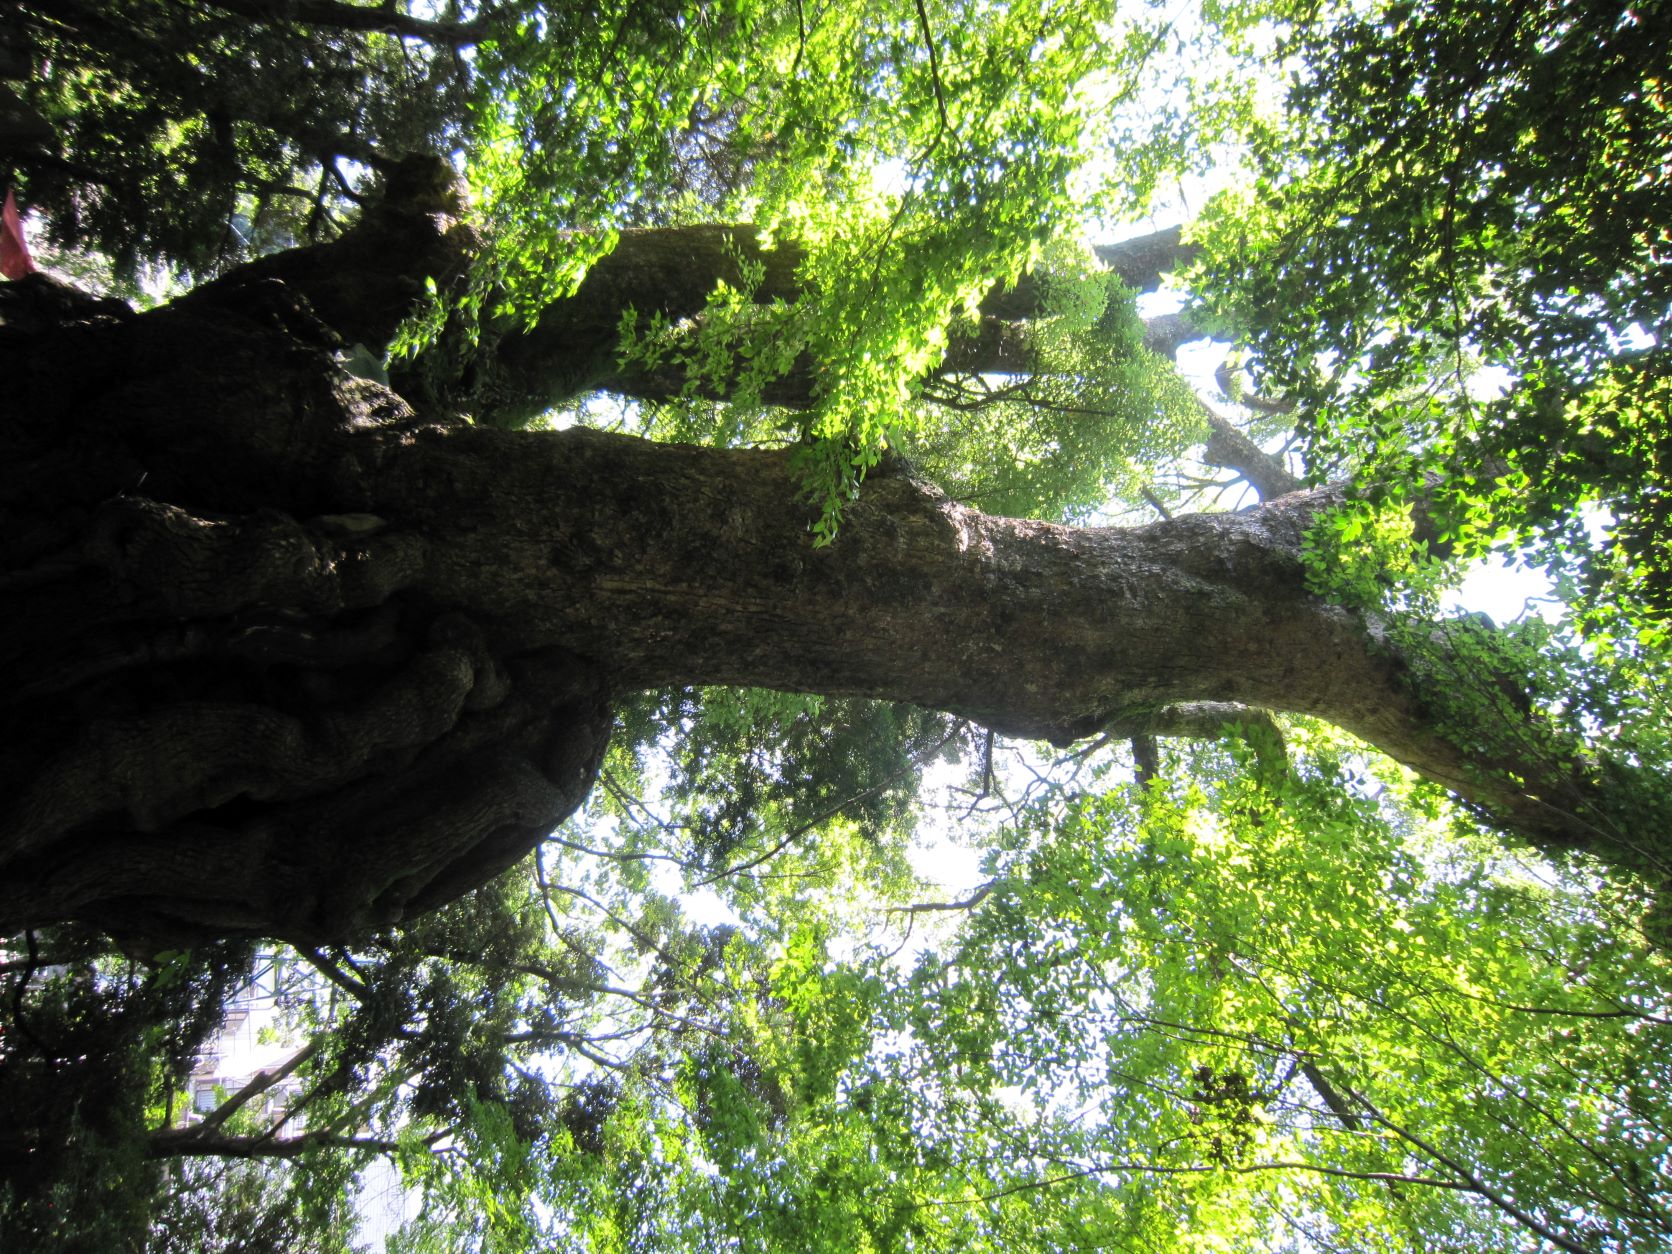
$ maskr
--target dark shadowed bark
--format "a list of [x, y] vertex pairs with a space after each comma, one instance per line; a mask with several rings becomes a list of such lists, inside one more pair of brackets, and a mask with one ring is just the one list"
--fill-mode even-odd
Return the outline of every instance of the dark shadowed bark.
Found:
[[1114, 244], [1100, 245], [1095, 250], [1100, 261], [1119, 276], [1127, 286], [1139, 291], [1152, 289], [1160, 284], [1166, 274], [1182, 268], [1196, 256], [1195, 246], [1183, 244], [1181, 227], [1172, 227]]
[[[1474, 759], [1435, 732], [1420, 693], [1375, 626], [1308, 593], [1300, 560], [1303, 533], [1340, 490], [1291, 493], [1244, 514], [1183, 517], [1144, 528], [1093, 530], [982, 516], [901, 472], [874, 475], [829, 548], [811, 546], [809, 506], [786, 454], [661, 445], [588, 431], [508, 432], [418, 413], [392, 391], [342, 372], [337, 334], [373, 341], [419, 280], [391, 261], [452, 266], [460, 236], [437, 205], [371, 221], [362, 240], [271, 260], [164, 309], [136, 317], [33, 281], [0, 289], [0, 363], [13, 401], [0, 419], [4, 574], [0, 574], [0, 932], [76, 917], [150, 943], [209, 934], [267, 933], [305, 944], [340, 939], [445, 902], [511, 865], [577, 806], [590, 787], [609, 726], [611, 693], [655, 685], [734, 684], [905, 700], [967, 716], [1003, 733], [1067, 742], [1108, 728], [1126, 737], [1175, 730], [1182, 703], [1224, 703], [1317, 715], [1342, 725], [1521, 828], [1559, 840], [1584, 801], [1575, 771], [1502, 786], [1503, 761]], [[553, 313], [527, 340], [560, 355], [614, 322], [577, 308]], [[663, 290], [642, 247], [593, 277], [620, 298]], [[353, 285], [348, 264], [385, 274]]]
[[[586, 794], [609, 724], [603, 673], [558, 647], [499, 647], [472, 618], [428, 594], [428, 533], [441, 516], [395, 526], [371, 516], [377, 475], [388, 457], [417, 447], [424, 427], [392, 393], [340, 371], [326, 332], [275, 282], [219, 290], [142, 318], [97, 317], [40, 333], [0, 332], [0, 354], [14, 389], [0, 439], [10, 468], [0, 501], [5, 527], [0, 688], [6, 695], [0, 915], [7, 926], [72, 916], [150, 935], [263, 932], [299, 939], [339, 936], [452, 898], [509, 865]], [[41, 292], [33, 283], [6, 289], [12, 307]]]

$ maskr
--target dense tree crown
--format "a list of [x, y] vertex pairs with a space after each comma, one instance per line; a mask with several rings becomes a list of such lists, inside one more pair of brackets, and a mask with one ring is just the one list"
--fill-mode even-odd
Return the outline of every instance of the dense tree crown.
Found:
[[[356, 1184], [376, 1158], [394, 1165], [414, 1206], [387, 1250], [1542, 1250], [1612, 1254], [1672, 1248], [1672, 817], [1668, 693], [1668, 15], [1664, 3], [1071, 5], [1053, 0], [493, 1], [16, 0], [0, 7], [0, 178], [18, 194], [44, 273], [0, 284], [0, 1106], [0, 1247], [84, 1251], [357, 1248]], [[185, 1077], [256, 956], [306, 973], [282, 998], [286, 1059], [194, 1112]], [[1511, 622], [1444, 608], [1465, 571], [1490, 556], [1544, 576], [1550, 595]], [[1209, 337], [1226, 351], [1212, 383], [1183, 379], [1174, 352]]]

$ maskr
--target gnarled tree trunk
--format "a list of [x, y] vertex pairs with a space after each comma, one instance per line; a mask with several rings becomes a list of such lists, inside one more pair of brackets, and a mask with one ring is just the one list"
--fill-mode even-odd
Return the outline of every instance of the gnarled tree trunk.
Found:
[[[831, 547], [812, 547], [807, 506], [787, 455], [660, 445], [587, 431], [509, 433], [426, 412], [338, 366], [339, 335], [380, 343], [428, 273], [455, 272], [467, 242], [440, 217], [374, 215], [354, 240], [266, 261], [164, 309], [137, 316], [30, 281], [4, 290], [0, 368], [11, 395], [0, 426], [5, 573], [0, 576], [0, 933], [74, 917], [154, 942], [253, 932], [314, 944], [398, 920], [475, 887], [522, 856], [586, 796], [608, 732], [611, 693], [658, 684], [741, 684], [906, 700], [963, 714], [1001, 732], [1068, 741], [1106, 726], [1164, 725], [1179, 702], [1233, 702], [1330, 718], [1520, 826], [1559, 840], [1577, 808], [1578, 776], [1500, 785], [1503, 763], [1474, 761], [1435, 731], [1400, 662], [1369, 623], [1308, 593], [1300, 560], [1303, 531], [1336, 490], [1290, 494], [1245, 514], [1187, 517], [1137, 529], [1092, 530], [981, 516], [898, 470], [873, 476]], [[507, 360], [597, 351], [577, 328], [615, 326], [604, 269], [585, 308], [555, 311]], [[653, 290], [643, 273], [623, 291]]]

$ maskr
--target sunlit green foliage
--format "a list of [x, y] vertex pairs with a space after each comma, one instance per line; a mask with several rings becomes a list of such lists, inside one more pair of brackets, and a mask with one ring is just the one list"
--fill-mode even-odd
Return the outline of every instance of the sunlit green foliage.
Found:
[[[606, 802], [627, 827], [648, 827], [645, 837], [656, 844], [666, 842], [692, 863], [719, 877], [736, 864], [766, 856], [795, 841], [816, 844], [833, 818], [855, 826], [855, 837], [878, 848], [894, 846], [911, 828], [917, 787], [924, 768], [939, 758], [953, 758], [969, 736], [959, 721], [914, 707], [742, 689], [666, 693], [627, 713], [622, 736], [605, 770]], [[684, 730], [669, 752], [650, 742], [672, 725]], [[655, 795], [668, 814], [656, 816], [645, 805], [640, 794]]]
[[[1354, 1250], [1565, 1248], [1619, 1252], [1663, 1247], [1672, 1232], [1665, 1201], [1672, 1150], [1660, 1100], [1667, 1051], [1666, 962], [1599, 886], [1556, 882], [1447, 822], [1438, 798], [1317, 731], [1303, 728], [1295, 771], [1253, 770], [1247, 755], [1199, 754], [1195, 780], [1133, 789], [1104, 774], [1098, 791], [1047, 794], [1005, 827], [987, 861], [992, 887], [952, 938], [918, 956], [905, 979], [888, 953], [836, 962], [808, 933], [794, 939], [772, 974], [772, 1001], [819, 1051], [761, 1056], [740, 1032], [732, 1045], [763, 1072], [720, 1130], [703, 1122], [703, 1158], [722, 1169], [705, 1187], [728, 1200], [729, 1235], [754, 1249], [1051, 1248]], [[666, 1232], [664, 1248], [698, 1248]]]
[[[1085, 516], [1117, 499], [1136, 501], [1153, 483], [1154, 469], [1204, 437], [1202, 410], [1169, 363], [1146, 349], [1131, 293], [1080, 250], [1061, 244], [1050, 247], [1032, 270], [1029, 289], [1038, 293], [1037, 308], [1018, 319], [953, 320], [950, 363], [922, 380], [908, 409], [882, 433], [888, 448], [955, 498], [993, 514], [1054, 519]], [[744, 265], [745, 288], [720, 286], [696, 330], [628, 318], [621, 351], [624, 358], [652, 370], [675, 364], [687, 382], [681, 398], [645, 404], [620, 425], [651, 438], [731, 446], [773, 447], [812, 439], [818, 414], [770, 403], [772, 384], [793, 371], [806, 370], [809, 345], [795, 333], [799, 314], [782, 303], [756, 303]]]
[[[233, 1154], [285, 1153], [297, 1166], [214, 1171], [159, 1166], [185, 1061], [241, 967], [241, 951], [98, 967], [77, 938], [46, 938], [70, 973], [43, 981], [30, 954], [6, 954], [0, 1102], [36, 1139], [6, 1141], [0, 1229], [21, 1248], [193, 1248], [212, 1212], [228, 1240], [342, 1244], [347, 1181], [375, 1154], [396, 1160], [422, 1209], [394, 1250], [1576, 1250], [1611, 1254], [1671, 1247], [1667, 923], [1582, 857], [1516, 857], [1396, 769], [1319, 727], [1287, 726], [1293, 763], [1224, 745], [1172, 752], [1142, 786], [1125, 751], [993, 764], [993, 740], [939, 714], [812, 696], [704, 690], [629, 701], [590, 812], [549, 840], [536, 867], [401, 930], [298, 956], [323, 982], [286, 1025], [306, 1047], [293, 1121], [227, 1120]], [[1520, 761], [1560, 759], [1606, 798], [1598, 846], [1654, 881], [1667, 873], [1666, 379], [1664, 6], [1211, 6], [1195, 29], [1161, 11], [1024, 3], [498, 5], [440, 12], [472, 53], [376, 31], [233, 20], [242, 7], [130, 2], [100, 10], [140, 42], [118, 48], [81, 4], [37, 48], [54, 66], [23, 94], [108, 181], [35, 176], [24, 190], [63, 237], [100, 248], [123, 270], [155, 257], [206, 272], [245, 252], [323, 234], [365, 188], [358, 147], [438, 146], [458, 152], [485, 249], [465, 289], [437, 293], [435, 315], [492, 335], [568, 291], [629, 225], [744, 220], [802, 251], [796, 302], [757, 302], [758, 271], [717, 289], [694, 326], [628, 318], [623, 356], [682, 366], [686, 395], [620, 418], [651, 438], [796, 447], [828, 541], [865, 473], [891, 451], [957, 498], [994, 512], [1067, 519], [1138, 499], [1204, 435], [1196, 402], [1142, 342], [1132, 298], [1066, 244], [1091, 214], [1141, 209], [1160, 181], [1216, 162], [1225, 136], [1250, 136], [1261, 178], [1220, 200], [1200, 228], [1203, 311], [1247, 346], [1257, 392], [1294, 402], [1316, 478], [1358, 471], [1366, 490], [1308, 541], [1313, 590], [1364, 615], [1401, 654], [1439, 732]], [[1466, 557], [1529, 543], [1581, 610], [1578, 624], [1438, 622], [1438, 595]], [[985, 888], [925, 910], [908, 850], [954, 822], [987, 844]], [[954, 368], [983, 298], [1026, 275], [1041, 290], [1003, 371]], [[1283, 121], [1242, 68], [1279, 59], [1293, 75]], [[926, 820], [919, 800], [961, 755], [961, 805]], [[804, 370], [816, 384], [798, 409], [770, 404], [773, 386]], [[1158, 60], [1191, 63], [1168, 90]]]
[[1395, 478], [1437, 468], [1451, 478], [1457, 521], [1484, 522], [1488, 543], [1505, 526], [1572, 577], [1599, 626], [1662, 643], [1668, 579], [1665, 553], [1668, 289], [1663, 225], [1672, 215], [1664, 158], [1672, 137], [1665, 92], [1666, 6], [1576, 2], [1537, 5], [1399, 4], [1297, 11], [1280, 48], [1293, 72], [1284, 126], [1262, 137], [1259, 180], [1220, 199], [1201, 229], [1206, 251], [1198, 285], [1222, 323], [1250, 342], [1258, 385], [1298, 400], [1319, 476], [1352, 466]]
[[[1323, 741], [1296, 772], [1277, 779], [1239, 762], [1222, 778], [1052, 800], [1030, 813], [992, 860], [999, 884], [945, 960], [918, 968], [946, 1010], [911, 1010], [931, 1023], [952, 1008], [968, 1044], [953, 1058], [924, 1048], [914, 1061], [948, 1088], [1016, 1093], [1002, 1121], [1027, 1180], [1090, 1173], [1094, 1214], [1104, 1189], [1168, 1196], [1161, 1246], [1307, 1246], [1288, 1223], [1349, 1249], [1407, 1249], [1410, 1242], [1507, 1249], [1543, 1225], [1594, 1249], [1646, 1249], [1668, 1238], [1664, 1193], [1668, 1143], [1660, 1113], [1642, 1103], [1663, 1052], [1665, 961], [1599, 898], [1539, 882], [1538, 874], [1422, 821], [1434, 803]], [[993, 972], [1002, 972], [1003, 1000], [981, 997]], [[1621, 1060], [1619, 1071], [1595, 1072], [1596, 1050]], [[1065, 1237], [1077, 1219], [1064, 1207]]]
[[[688, 213], [691, 195], [710, 214], [744, 216], [772, 237], [794, 239], [802, 250], [800, 299], [766, 317], [717, 295], [713, 320], [749, 318], [748, 356], [757, 389], [808, 357], [815, 384], [804, 463], [811, 494], [825, 506], [818, 534], [833, 536], [843, 500], [888, 446], [932, 429], [916, 404], [923, 379], [942, 359], [954, 328], [992, 287], [1015, 281], [1051, 241], [1070, 234], [1089, 207], [1076, 171], [1088, 156], [1095, 128], [1110, 125], [1108, 75], [1139, 75], [1154, 49], [1112, 14], [1046, 2], [998, 6], [981, 3], [777, 7], [628, 5], [615, 17], [552, 11], [530, 16], [522, 32], [486, 46], [483, 69], [495, 86], [477, 105], [469, 173], [492, 245], [463, 300], [475, 316], [529, 316], [571, 289], [622, 228], [655, 213]], [[693, 193], [689, 171], [698, 153], [711, 181]], [[713, 329], [710, 344], [739, 339], [735, 325]]]
[[[1543, 852], [1563, 863], [1576, 851], [1601, 856], [1610, 866], [1659, 890], [1645, 925], [1661, 941], [1672, 918], [1672, 897], [1664, 889], [1672, 875], [1672, 849], [1665, 837], [1672, 814], [1672, 744], [1668, 743], [1670, 674], [1653, 632], [1620, 634], [1601, 613], [1571, 614], [1555, 621], [1529, 614], [1500, 626], [1484, 616], [1441, 612], [1441, 594], [1460, 578], [1457, 551], [1473, 552], [1490, 525], [1479, 513], [1459, 530], [1478, 533], [1458, 542], [1448, 561], [1432, 555], [1453, 548], [1449, 538], [1417, 540], [1413, 493], [1374, 484], [1364, 497], [1322, 517], [1307, 537], [1305, 559], [1313, 588], [1333, 601], [1369, 612], [1406, 660], [1409, 687], [1423, 703], [1435, 730], [1453, 743], [1490, 753], [1503, 780], [1518, 790], [1533, 776], [1559, 782], [1541, 799], [1548, 805], [1585, 816], [1584, 837], [1543, 842]], [[1450, 498], [1439, 484], [1425, 522], [1432, 530], [1475, 482], [1468, 479]], [[1582, 599], [1570, 590], [1569, 605]]]
[[1134, 501], [1152, 487], [1156, 468], [1181, 455], [1205, 436], [1201, 409], [1170, 364], [1143, 347], [1143, 329], [1129, 293], [1111, 276], [1090, 267], [1086, 257], [1058, 247], [1034, 271], [1042, 296], [1040, 313], [1013, 329], [1017, 366], [1001, 377], [973, 372], [943, 375], [925, 385], [915, 427], [908, 426], [896, 437], [906, 455], [949, 494], [991, 514], [1052, 519], [1081, 518], [1115, 500]]
[[[1446, 706], [1447, 735], [1477, 745], [1504, 737], [1502, 760], [1546, 760], [1591, 741], [1594, 847], [1663, 880], [1672, 864], [1658, 837], [1669, 805], [1664, 727], [1667, 573], [1664, 498], [1668, 289], [1659, 226], [1672, 212], [1663, 159], [1672, 136], [1663, 94], [1665, 7], [1571, 3], [1503, 7], [1414, 3], [1331, 10], [1274, 10], [1273, 41], [1289, 77], [1283, 124], [1253, 133], [1258, 179], [1219, 198], [1197, 232], [1204, 249], [1195, 282], [1213, 319], [1247, 344], [1255, 390], [1288, 399], [1305, 435], [1314, 476], [1356, 475], [1386, 520], [1421, 492], [1425, 525], [1417, 546], [1353, 518], [1331, 523], [1357, 554], [1318, 537], [1322, 585], [1359, 606], [1386, 601], [1433, 556], [1468, 561], [1494, 549], [1555, 578], [1568, 621], [1554, 632], [1534, 627], [1491, 641], [1499, 655], [1459, 661], [1457, 632], [1427, 648], [1416, 621], [1397, 638], [1432, 654], [1427, 700]], [[1527, 723], [1453, 678], [1493, 664], [1500, 675], [1530, 676], [1552, 729], [1541, 745], [1526, 742]]]

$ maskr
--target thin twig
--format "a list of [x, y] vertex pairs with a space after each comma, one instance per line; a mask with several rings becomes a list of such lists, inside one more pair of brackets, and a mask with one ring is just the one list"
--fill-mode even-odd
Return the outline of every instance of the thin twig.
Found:
[[970, 910], [981, 903], [1002, 881], [996, 879], [987, 882], [966, 898], [949, 902], [933, 902], [917, 903], [907, 906], [890, 908], [888, 913], [912, 915], [935, 912], [946, 912]]
[[923, 0], [915, 0], [916, 12], [921, 32], [928, 51], [934, 93], [936, 101], [940, 125], [943, 130], [951, 130], [941, 82], [937, 49], [932, 35], [926, 10]]

